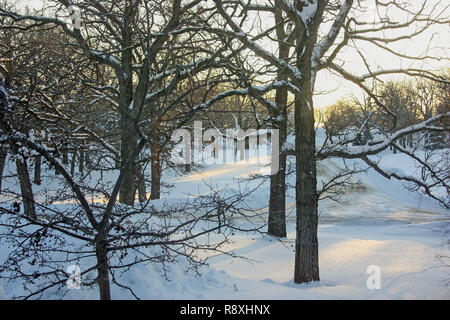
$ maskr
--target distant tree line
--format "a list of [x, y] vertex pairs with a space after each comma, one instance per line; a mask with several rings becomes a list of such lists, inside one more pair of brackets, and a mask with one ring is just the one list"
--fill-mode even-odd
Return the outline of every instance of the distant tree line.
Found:
[[[367, 122], [363, 130], [354, 141], [354, 145], [363, 145], [372, 139], [372, 135], [402, 129], [429, 119], [434, 116], [450, 111], [450, 86], [448, 82], [450, 78], [449, 70], [442, 72], [442, 82], [428, 79], [412, 79], [401, 81], [389, 81], [385, 83], [378, 84], [374, 87], [373, 94], [385, 105], [397, 115], [395, 123], [377, 108], [377, 104], [371, 97], [366, 95], [362, 100], [354, 96], [342, 98], [334, 104], [321, 109], [316, 109], [316, 117], [318, 124], [323, 127], [332, 142], [340, 136], [348, 135], [360, 128], [364, 122]], [[426, 132], [415, 134], [411, 133], [399, 139], [400, 145], [405, 148], [421, 147], [427, 149], [437, 149], [448, 148], [450, 144], [448, 132]], [[437, 122], [443, 126], [449, 126], [448, 119]], [[396, 152], [396, 148], [391, 146], [392, 151]]]

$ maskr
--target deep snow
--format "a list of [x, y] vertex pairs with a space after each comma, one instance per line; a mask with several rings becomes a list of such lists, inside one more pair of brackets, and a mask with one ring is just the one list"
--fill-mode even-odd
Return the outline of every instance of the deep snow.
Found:
[[[294, 203], [294, 190], [288, 189], [288, 238], [280, 241], [266, 235], [236, 233], [231, 244], [224, 248], [246, 258], [242, 259], [219, 255], [210, 258], [209, 265], [200, 269], [201, 277], [185, 271], [185, 263], [181, 258], [177, 263], [169, 265], [168, 280], [162, 276], [161, 266], [157, 264], [140, 265], [122, 276], [122, 282], [131, 287], [140, 298], [145, 299], [450, 299], [450, 269], [438, 259], [438, 255], [450, 256], [449, 247], [442, 244], [450, 238], [449, 214], [434, 201], [416, 192], [409, 192], [400, 182], [387, 179], [372, 171], [360, 175], [361, 187], [347, 192], [341, 204], [327, 200], [320, 202], [319, 248], [321, 282], [297, 286], [293, 281], [295, 228]], [[175, 187], [165, 193], [156, 203], [174, 202], [209, 192], [208, 185], [219, 188], [238, 188], [238, 180], [258, 171], [268, 171], [257, 164], [244, 162], [225, 165], [213, 165], [185, 176], [168, 173], [164, 178]], [[269, 191], [267, 182], [251, 195], [249, 201], [254, 208], [261, 208], [262, 213], [267, 211]], [[404, 157], [385, 151], [383, 160], [386, 165], [397, 165], [406, 172], [414, 169]], [[365, 272], [370, 265], [379, 266], [381, 273], [381, 289], [368, 289], [366, 282], [370, 274]], [[342, 167], [342, 161], [334, 159], [321, 162], [319, 170], [319, 181]], [[67, 292], [63, 299], [98, 299], [97, 290], [80, 289]], [[0, 283], [0, 298], [8, 298], [21, 291], [19, 283]], [[112, 292], [113, 299], [133, 299], [127, 290], [114, 286]], [[56, 299], [61, 297], [61, 292], [49, 291], [42, 298]], [[8, 249], [3, 243], [0, 252], [0, 259], [4, 259]], [[13, 189], [18, 187], [10, 178], [7, 187]], [[250, 189], [258, 182], [240, 184]], [[114, 174], [105, 174], [105, 179], [113, 180]], [[57, 182], [44, 185], [57, 189]], [[8, 164], [6, 170], [14, 171], [14, 166]], [[289, 177], [288, 182], [293, 183], [295, 177]]]

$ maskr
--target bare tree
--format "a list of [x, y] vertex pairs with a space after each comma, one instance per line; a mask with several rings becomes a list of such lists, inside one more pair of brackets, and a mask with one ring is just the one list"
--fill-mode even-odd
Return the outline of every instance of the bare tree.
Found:
[[[425, 32], [431, 25], [448, 23], [447, 8], [442, 2], [428, 5], [425, 1], [412, 5], [405, 1], [374, 2], [369, 4], [375, 13], [373, 21], [359, 20], [358, 13], [368, 10], [365, 3], [348, 0], [344, 1], [297, 1], [293, 3], [282, 0], [271, 2], [258, 2], [246, 3], [238, 1], [214, 0], [217, 10], [224, 24], [209, 31], [225, 34], [239, 42], [258, 56], [286, 73], [290, 84], [289, 89], [295, 96], [295, 114], [296, 196], [297, 230], [294, 281], [300, 283], [319, 280], [317, 226], [318, 216], [317, 211], [318, 195], [317, 197], [316, 161], [327, 156], [344, 156], [348, 154], [357, 154], [371, 165], [375, 166], [367, 157], [370, 153], [384, 150], [380, 145], [376, 147], [361, 146], [358, 153], [353, 153], [348, 145], [338, 151], [322, 152], [316, 153], [313, 101], [312, 97], [318, 71], [330, 70], [358, 86], [368, 94], [382, 111], [391, 118], [392, 128], [396, 128], [396, 114], [378, 99], [367, 84], [366, 80], [377, 79], [387, 74], [401, 73], [413, 76], [419, 76], [439, 80], [435, 74], [418, 68], [374, 69], [359, 48], [358, 43], [367, 43], [382, 51], [410, 60], [424, 60], [441, 58], [427, 55], [419, 56], [405, 54], [392, 49], [390, 46], [405, 39], [411, 39]], [[292, 56], [286, 61], [276, 56], [262, 44], [262, 38], [269, 38], [271, 25], [267, 27], [266, 32], [255, 35], [245, 29], [244, 20], [250, 7], [259, 8], [259, 12], [273, 12], [275, 8], [280, 9], [293, 25], [292, 31], [294, 39]], [[338, 64], [343, 47], [351, 47], [361, 57], [361, 65], [368, 69], [368, 74], [357, 75]], [[427, 121], [418, 126], [395, 132], [382, 145], [392, 143], [406, 131], [432, 130], [431, 122]], [[449, 114], [443, 114], [429, 120], [435, 121]], [[440, 127], [435, 130], [449, 130], [446, 128]], [[418, 27], [411, 31], [411, 26]], [[385, 31], [396, 31], [389, 34]]]
[[[197, 31], [192, 25], [196, 24], [196, 6], [202, 1], [196, 0], [187, 2], [175, 1], [171, 3], [139, 0], [131, 2], [127, 1], [102, 3], [98, 1], [78, 1], [76, 4], [80, 11], [83, 26], [72, 28], [63, 19], [34, 15], [22, 15], [12, 11], [2, 10], [0, 15], [16, 22], [26, 22], [25, 28], [31, 28], [45, 24], [61, 28], [69, 37], [69, 44], [76, 47], [91, 62], [108, 69], [113, 73], [115, 79], [106, 79], [96, 85], [91, 84], [91, 88], [96, 94], [93, 99], [107, 101], [119, 115], [120, 147], [120, 162], [122, 167], [138, 143], [138, 137], [134, 129], [136, 120], [142, 113], [146, 115], [145, 124], [147, 131], [157, 130], [171, 110], [180, 106], [180, 98], [173, 96], [168, 101], [169, 93], [175, 93], [177, 86], [187, 79], [210, 68], [220, 69], [229, 67], [226, 50], [213, 45], [215, 39]], [[131, 173], [126, 173], [119, 195], [121, 203], [130, 205], [134, 203], [137, 184], [135, 173], [141, 170], [136, 168], [137, 164], [132, 164]], [[154, 184], [152, 188], [155, 194], [151, 198], [158, 198], [158, 174], [160, 161], [158, 154], [153, 154], [152, 167], [156, 172], [153, 176]], [[54, 1], [58, 10], [67, 9], [75, 4], [68, 0]], [[200, 40], [210, 43], [210, 46], [194, 46]], [[154, 144], [162, 144], [159, 140]], [[153, 148], [154, 153], [159, 150]]]
[[[198, 252], [221, 251], [221, 244], [227, 242], [229, 234], [236, 228], [235, 221], [240, 218], [248, 219], [252, 211], [244, 205], [243, 199], [249, 194], [237, 193], [232, 194], [211, 190], [210, 194], [191, 200], [173, 205], [154, 206], [151, 201], [144, 201], [137, 209], [116, 203], [125, 176], [132, 168], [132, 164], [150, 139], [136, 127], [139, 137], [139, 142], [126, 162], [112, 186], [98, 181], [94, 187], [80, 181], [73, 177], [58, 159], [54, 149], [37, 142], [29, 132], [22, 132], [22, 125], [13, 110], [21, 100], [11, 97], [9, 88], [5, 87], [2, 80], [0, 88], [0, 125], [2, 136], [6, 138], [10, 145], [27, 152], [33, 152], [39, 154], [57, 170], [62, 178], [54, 198], [60, 200], [72, 200], [72, 204], [64, 206], [55, 206], [40, 198], [28, 199], [37, 208], [35, 214], [18, 210], [11, 210], [4, 206], [0, 207], [2, 213], [0, 238], [4, 241], [8, 241], [12, 249], [6, 263], [1, 266], [1, 277], [13, 281], [23, 281], [28, 294], [16, 298], [27, 298], [40, 297], [47, 290], [54, 288], [64, 290], [66, 282], [70, 275], [65, 271], [68, 263], [83, 265], [83, 285], [89, 287], [98, 286], [101, 300], [111, 299], [111, 283], [128, 290], [134, 296], [138, 298], [132, 289], [122, 284], [117, 276], [117, 272], [129, 269], [138, 264], [152, 262], [168, 262], [183, 255], [195, 269], [205, 261], [197, 256]], [[87, 196], [92, 193], [101, 194], [106, 198], [106, 203], [90, 203]], [[216, 241], [209, 241], [207, 235], [220, 229], [220, 238]], [[147, 250], [152, 247], [158, 247], [160, 253], [155, 255]], [[260, 230], [260, 226], [250, 230]]]
[[[17, 30], [20, 36], [25, 31], [54, 29], [63, 31], [59, 45], [73, 50], [65, 56], [56, 53], [48, 55], [38, 47], [32, 53], [39, 64], [16, 75], [15, 86], [25, 88], [26, 100], [11, 95], [11, 90], [2, 83], [0, 128], [11, 149], [16, 148], [39, 157], [58, 172], [58, 190], [47, 190], [45, 197], [22, 197], [38, 208], [34, 214], [24, 214], [1, 206], [6, 220], [1, 222], [7, 231], [1, 235], [16, 246], [3, 270], [9, 273], [10, 279], [25, 279], [31, 287], [36, 281], [41, 284], [36, 288], [31, 288], [27, 298], [42, 294], [45, 290], [62, 285], [68, 280], [62, 264], [93, 258], [93, 263], [83, 271], [90, 280], [85, 285], [89, 286], [98, 285], [101, 299], [111, 299], [110, 282], [120, 284], [114, 276], [115, 269], [126, 269], [138, 263], [170, 259], [170, 254], [187, 256], [196, 266], [195, 251], [200, 250], [216, 250], [226, 238], [213, 244], [199, 241], [204, 235], [219, 229], [223, 232], [232, 225], [225, 220], [245, 211], [239, 206], [244, 195], [222, 196], [216, 192], [200, 201], [177, 206], [168, 206], [163, 210], [154, 207], [143, 196], [137, 209], [117, 204], [117, 198], [127, 204], [134, 204], [134, 192], [139, 187], [141, 196], [146, 190], [134, 180], [141, 175], [139, 166], [157, 154], [150, 146], [164, 148], [170, 138], [171, 130], [184, 126], [198, 113], [231, 96], [247, 96], [250, 90], [263, 94], [271, 90], [273, 86], [230, 89], [213, 94], [194, 106], [186, 103], [192, 93], [213, 83], [220, 83], [220, 71], [228, 70], [228, 81], [232, 83], [236, 70], [231, 60], [237, 53], [228, 51], [229, 46], [214, 46], [218, 39], [198, 32], [198, 27], [190, 27], [193, 18], [191, 11], [199, 2], [194, 1], [181, 8], [180, 0], [170, 4], [142, 1], [111, 2], [109, 10], [97, 1], [80, 2], [85, 29], [70, 28], [62, 19], [39, 15], [23, 15], [11, 9], [0, 9], [0, 17], [6, 21], [4, 30]], [[90, 171], [100, 168], [104, 153], [120, 162], [118, 176], [111, 184], [97, 178], [90, 178]], [[29, 258], [32, 266], [39, 255], [45, 255], [44, 268], [29, 275], [24, 264], [18, 264], [16, 257]], [[73, 149], [72, 162], [70, 170], [59, 159], [65, 148], [65, 143], [54, 137], [65, 137]], [[139, 250], [152, 246], [163, 247], [164, 254], [160, 257], [149, 257]], [[134, 250], [136, 255], [127, 263], [118, 262], [116, 266], [113, 257], [117, 254], [126, 256], [128, 250]], [[72, 208], [61, 208], [48, 205], [58, 201], [76, 202]], [[32, 119], [25, 121], [12, 109], [21, 106]], [[113, 140], [117, 131], [116, 118], [118, 122], [121, 148], [119, 153]], [[219, 225], [212, 223], [198, 231], [195, 227], [202, 221], [220, 221]], [[196, 47], [193, 43], [199, 39], [212, 42], [210, 46]], [[27, 73], [33, 68], [37, 69], [35, 80], [27, 82]], [[105, 204], [88, 201], [89, 196], [102, 196]], [[187, 85], [195, 74], [202, 81], [193, 86]], [[67, 1], [57, 1], [58, 8], [68, 7], [71, 3]], [[33, 244], [32, 250], [24, 252], [21, 243]], [[54, 238], [57, 243], [41, 245], [41, 241]], [[79, 175], [75, 175], [74, 158], [80, 165]], [[86, 109], [70, 112], [79, 103]], [[98, 154], [97, 165], [92, 164], [94, 151]], [[106, 135], [111, 127], [114, 136]], [[59, 254], [71, 256], [61, 260]], [[105, 14], [109, 19], [96, 19]], [[122, 226], [125, 222], [131, 226], [127, 229]], [[19, 54], [15, 62], [20, 64]], [[152, 173], [159, 174], [157, 167]]]

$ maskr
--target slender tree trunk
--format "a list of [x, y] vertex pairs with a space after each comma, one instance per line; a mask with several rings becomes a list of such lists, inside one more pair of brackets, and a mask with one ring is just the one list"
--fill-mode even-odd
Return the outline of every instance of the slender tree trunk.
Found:
[[[278, 113], [274, 115], [275, 120], [274, 122], [275, 126], [279, 131], [279, 144], [280, 148], [279, 159], [279, 171], [270, 176], [270, 195], [269, 206], [268, 229], [268, 233], [277, 237], [286, 237], [286, 210], [285, 206], [286, 198], [286, 186], [285, 182], [286, 170], [286, 153], [284, 147], [286, 141], [287, 129], [287, 107], [288, 91], [286, 87], [281, 87], [276, 89], [275, 101]], [[290, 47], [286, 42], [280, 41], [286, 39], [285, 24], [281, 22], [284, 20], [281, 11], [277, 10], [275, 13], [275, 18], [277, 26], [276, 31], [279, 41], [279, 58], [285, 60], [289, 58]], [[277, 80], [287, 80], [288, 78], [285, 70], [278, 70]]]
[[68, 154], [68, 147], [67, 143], [65, 143], [62, 151], [62, 162], [65, 166], [66, 165], [69, 163]]
[[21, 191], [24, 208], [24, 214], [33, 219], [36, 219], [36, 213], [33, 194], [31, 181], [29, 176], [28, 167], [26, 161], [26, 159], [19, 155], [15, 152], [16, 156], [21, 158], [16, 158], [16, 165]]
[[72, 154], [71, 165], [70, 172], [71, 176], [73, 176], [75, 172], [75, 168], [77, 156], [77, 149], [75, 148], [73, 153]]
[[92, 167], [91, 155], [90, 150], [91, 149], [87, 148], [85, 154], [85, 164], [88, 169], [91, 169]]
[[43, 156], [39, 155], [35, 157], [34, 175], [34, 177], [33, 182], [38, 185], [40, 185], [42, 181], [41, 178], [41, 171], [42, 157]]
[[79, 172], [82, 176], [84, 174], [84, 170], [85, 156], [84, 150], [80, 150], [79, 161]]
[[111, 300], [110, 282], [109, 275], [109, 269], [107, 253], [106, 243], [101, 235], [97, 235], [96, 240], [96, 253], [97, 263], [98, 281], [100, 297], [100, 300]]
[[155, 143], [153, 143], [151, 149], [151, 189], [150, 198], [151, 200], [160, 199], [161, 177], [161, 171], [160, 146], [159, 146]]
[[3, 144], [0, 148], [0, 194], [2, 190], [2, 181], [4, 169], [5, 164], [7, 156], [7, 150], [5, 146]]
[[118, 154], [117, 153], [114, 157], [115, 170], [116, 169], [120, 169], [121, 165], [120, 155]]
[[[22, 200], [24, 207], [24, 214], [32, 219], [36, 219], [36, 214], [31, 181], [29, 175], [26, 159], [19, 153], [19, 148], [17, 144], [10, 140], [9, 143], [11, 152], [16, 158], [16, 168], [19, 180], [21, 190]], [[3, 133], [9, 133], [13, 131], [9, 124], [4, 124], [8, 122], [5, 118], [10, 111], [8, 107], [8, 96], [2, 95], [0, 98], [0, 119], [2, 120], [2, 124], [1, 128]], [[3, 145], [2, 144], [1, 153], [2, 162], [1, 167], [1, 174], [3, 173], [3, 169], [6, 158], [6, 153]], [[2, 74], [5, 78], [5, 85], [7, 91], [9, 89], [10, 81], [9, 73], [5, 74]], [[13, 71], [14, 67], [12, 63], [7, 63], [7, 70]], [[12, 50], [8, 55], [12, 58], [13, 52]], [[19, 128], [23, 130], [25, 128]], [[0, 184], [1, 182], [1, 176], [0, 178]]]
[[[283, 87], [280, 93], [277, 89], [276, 97], [277, 105], [282, 109], [280, 121], [277, 121], [277, 125], [279, 132], [279, 144], [280, 148], [279, 161], [279, 171], [270, 176], [270, 193], [269, 208], [268, 229], [268, 233], [277, 237], [286, 237], [286, 216], [285, 212], [286, 210], [285, 206], [286, 188], [285, 178], [286, 172], [286, 154], [283, 148], [286, 141], [287, 125], [287, 112], [286, 108], [287, 96], [287, 92]], [[285, 102], [284, 105], [277, 104]]]
[[145, 202], [147, 200], [146, 189], [145, 180], [145, 176], [142, 168], [140, 167], [142, 166], [137, 166], [136, 171], [137, 181], [137, 185], [139, 201], [141, 203]]

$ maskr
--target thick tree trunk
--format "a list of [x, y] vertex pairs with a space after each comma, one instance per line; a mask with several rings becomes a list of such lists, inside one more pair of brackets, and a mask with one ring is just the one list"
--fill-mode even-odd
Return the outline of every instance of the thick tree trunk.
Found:
[[97, 280], [99, 286], [100, 300], [111, 300], [110, 284], [109, 273], [109, 267], [108, 263], [106, 243], [101, 236], [97, 235], [96, 240], [96, 248], [97, 268], [98, 276]]
[[161, 170], [160, 147], [156, 144], [152, 144], [151, 151], [151, 189], [150, 198], [151, 200], [160, 199], [161, 179]]
[[[137, 141], [135, 133], [133, 129], [133, 124], [123, 119], [122, 127], [121, 146], [121, 167], [123, 167], [137, 145]], [[136, 189], [136, 181], [135, 177], [136, 169], [136, 165], [132, 164], [130, 169], [125, 174], [123, 182], [120, 188], [119, 199], [120, 202], [127, 205], [132, 206], [134, 205]]]
[[319, 274], [318, 227], [318, 197], [317, 190], [315, 126], [313, 99], [313, 90], [315, 79], [315, 75], [312, 69], [312, 51], [317, 40], [317, 26], [324, 9], [324, 2], [318, 2], [317, 14], [309, 28], [312, 33], [304, 34], [304, 49], [297, 52], [297, 65], [303, 78], [295, 83], [301, 91], [295, 95], [295, 134], [296, 168], [296, 245], [294, 275], [294, 283], [304, 283], [320, 280]]
[[[131, 116], [135, 108], [133, 102], [134, 98], [133, 75], [133, 56], [132, 52], [133, 40], [133, 24], [136, 13], [132, 5], [126, 5], [122, 31], [122, 44], [121, 64], [123, 67], [122, 74], [118, 76], [120, 80], [120, 102], [121, 106], [120, 113], [121, 145], [121, 167], [125, 166], [127, 160], [135, 149], [137, 145], [137, 136], [134, 122]], [[136, 189], [135, 177], [136, 167], [133, 163], [130, 169], [125, 174], [123, 182], [121, 185], [119, 195], [119, 202], [130, 206], [134, 205]]]
[[[305, 95], [297, 95], [295, 100], [296, 146], [296, 247], [295, 262], [294, 283], [302, 283], [320, 280], [319, 275], [319, 266], [318, 243], [317, 233], [318, 227], [318, 199], [316, 187], [317, 182], [316, 173], [315, 142], [315, 138], [314, 117], [312, 105], [312, 94]], [[307, 83], [301, 92], [310, 93], [307, 89], [310, 83]]]
[[3, 144], [0, 148], [0, 194], [2, 190], [2, 181], [4, 169], [5, 164], [7, 156], [7, 150], [5, 146]]
[[40, 185], [42, 181], [41, 178], [41, 171], [42, 157], [43, 156], [39, 155], [35, 157], [34, 175], [34, 177], [33, 182], [38, 185]]

